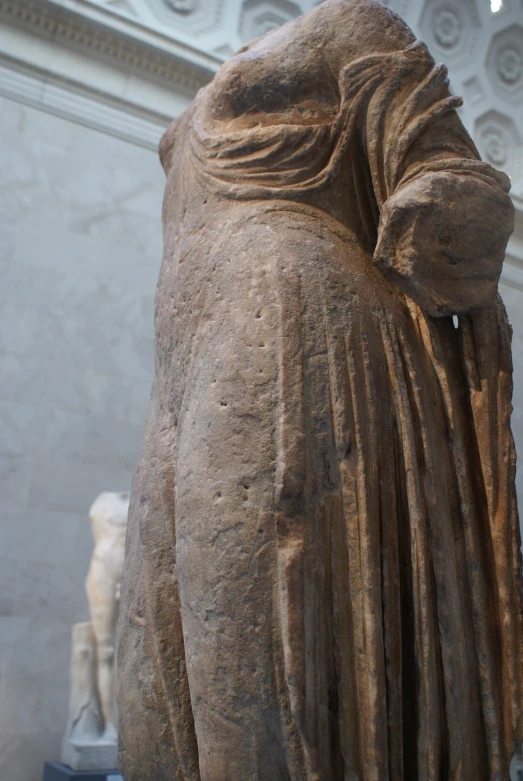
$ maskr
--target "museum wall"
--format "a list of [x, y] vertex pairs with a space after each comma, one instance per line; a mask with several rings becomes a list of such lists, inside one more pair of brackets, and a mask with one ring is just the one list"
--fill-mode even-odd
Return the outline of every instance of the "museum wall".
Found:
[[163, 174], [156, 153], [9, 100], [0, 99], [0, 134], [2, 138], [0, 201], [2, 230], [1, 250], [0, 463], [1, 531], [0, 600], [0, 781], [40, 781], [43, 760], [59, 759], [61, 738], [66, 725], [71, 624], [88, 618], [84, 581], [93, 547], [87, 512], [92, 501], [103, 489], [128, 490], [135, 469], [150, 388], [153, 357], [153, 296], [161, 253], [161, 205]]

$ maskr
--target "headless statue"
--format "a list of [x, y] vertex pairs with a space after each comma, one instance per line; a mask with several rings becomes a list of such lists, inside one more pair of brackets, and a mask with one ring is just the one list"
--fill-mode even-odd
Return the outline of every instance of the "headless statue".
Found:
[[481, 160], [457, 113], [462, 100], [449, 92], [447, 73], [397, 15], [375, 0], [325, 0], [309, 13], [247, 44], [223, 66], [166, 133], [159, 148], [167, 179], [163, 212], [165, 248], [156, 299], [156, 370], [140, 461], [134, 479], [122, 589], [118, 673], [120, 767], [126, 781], [499, 781], [508, 778], [510, 758], [523, 735], [523, 584], [515, 485], [515, 453], [510, 427], [512, 369], [509, 323], [496, 287], [514, 218], [509, 178]]
[[62, 761], [78, 770], [116, 767], [117, 721], [115, 686], [115, 643], [121, 578], [123, 569], [129, 493], [102, 492], [92, 504], [89, 514], [95, 545], [86, 580], [86, 590], [91, 621], [74, 625], [72, 638], [71, 683], [69, 722], [63, 744]]

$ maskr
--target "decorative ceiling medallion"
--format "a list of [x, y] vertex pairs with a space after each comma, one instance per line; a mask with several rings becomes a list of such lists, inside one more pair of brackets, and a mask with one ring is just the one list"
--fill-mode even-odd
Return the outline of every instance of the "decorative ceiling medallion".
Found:
[[145, 0], [148, 4], [158, 19], [167, 29], [171, 28], [175, 36], [176, 29], [193, 36], [199, 36], [205, 33], [219, 31], [224, 25], [224, 8], [225, 0]]
[[496, 167], [501, 167], [507, 162], [508, 156], [508, 147], [502, 131], [496, 127], [490, 127], [484, 135], [483, 144], [484, 152], [486, 159]]
[[481, 116], [477, 121], [475, 127], [475, 139], [482, 157], [496, 167], [502, 169], [510, 174], [512, 181], [512, 187], [513, 193], [517, 194], [521, 192], [523, 187], [523, 141], [513, 120], [508, 116], [497, 111], [492, 110]]
[[498, 72], [502, 80], [511, 86], [521, 79], [523, 72], [523, 65], [521, 53], [515, 48], [508, 46], [500, 51], [498, 55]]
[[441, 46], [446, 48], [455, 47], [459, 43], [462, 32], [462, 25], [460, 20], [456, 13], [451, 8], [442, 8], [435, 12], [434, 17], [434, 36]]
[[167, 6], [177, 13], [184, 14], [188, 14], [192, 12], [196, 9], [196, 0], [164, 0]]
[[487, 55], [486, 62], [487, 73], [496, 94], [502, 95], [509, 101], [520, 107], [523, 103], [523, 27], [517, 24], [513, 24], [494, 35]]
[[475, 0], [425, 0], [419, 24], [416, 31], [427, 44], [429, 49], [434, 55], [436, 59], [440, 59], [452, 68], [468, 65], [473, 63], [476, 56], [476, 44], [481, 27]]

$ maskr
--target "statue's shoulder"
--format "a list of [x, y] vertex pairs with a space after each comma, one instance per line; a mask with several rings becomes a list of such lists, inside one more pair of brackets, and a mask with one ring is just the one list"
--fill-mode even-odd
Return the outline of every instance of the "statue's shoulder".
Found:
[[357, 57], [375, 53], [385, 53], [403, 49], [415, 42], [416, 36], [400, 16], [378, 0], [326, 0], [318, 8], [325, 24], [325, 44], [329, 47], [334, 47], [341, 53], [342, 48], [347, 44], [347, 51], [353, 52]]
[[320, 7], [328, 14], [339, 17], [340, 14], [347, 18], [359, 19], [362, 17], [367, 20], [371, 21], [389, 24], [397, 27], [406, 31], [412, 32], [400, 15], [390, 8], [381, 0], [324, 0]]

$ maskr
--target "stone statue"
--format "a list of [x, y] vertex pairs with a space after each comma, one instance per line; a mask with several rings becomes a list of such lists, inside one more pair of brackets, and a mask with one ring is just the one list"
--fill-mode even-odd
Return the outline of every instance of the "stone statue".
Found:
[[74, 625], [72, 637], [71, 682], [69, 721], [62, 747], [62, 761], [78, 770], [117, 768], [117, 721], [115, 687], [115, 641], [121, 580], [123, 568], [129, 497], [128, 493], [102, 492], [91, 506], [89, 514], [95, 545], [86, 581], [86, 586], [91, 622]]
[[133, 486], [122, 593], [118, 696], [121, 769], [127, 781], [499, 781], [507, 779], [510, 758], [522, 733], [522, 567], [514, 480], [515, 454], [510, 428], [512, 382], [510, 327], [496, 289], [513, 220], [508, 178], [482, 161], [456, 113], [461, 99], [450, 95], [446, 71], [393, 12], [374, 0], [327, 0], [310, 13], [252, 42], [226, 63], [164, 135], [160, 151], [167, 178], [164, 211], [165, 250], [156, 299], [156, 371], [141, 458]]

